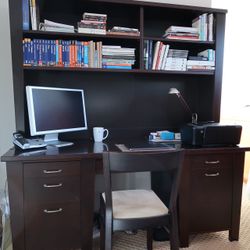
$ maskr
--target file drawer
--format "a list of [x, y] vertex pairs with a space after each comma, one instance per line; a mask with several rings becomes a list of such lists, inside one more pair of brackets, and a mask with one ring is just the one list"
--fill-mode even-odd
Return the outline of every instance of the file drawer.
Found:
[[48, 204], [39, 206], [36, 204], [28, 205], [25, 210], [25, 226], [26, 250], [47, 250], [45, 249], [62, 250], [77, 249], [81, 244], [80, 215], [80, 202], [68, 203]]
[[24, 197], [27, 202], [36, 202], [40, 203], [49, 202], [54, 202], [52, 203], [63, 201], [80, 201], [80, 176], [71, 176], [67, 177], [33, 178], [28, 178], [24, 183], [24, 189], [25, 197]]
[[190, 197], [192, 197], [192, 203], [190, 203], [190, 219], [191, 231], [194, 232], [218, 231], [230, 228], [231, 222], [233, 182], [233, 159], [231, 155], [205, 154], [202, 156], [196, 156], [192, 158], [191, 162], [190, 185]]
[[37, 178], [45, 177], [66, 176], [79, 175], [80, 173], [80, 162], [78, 161], [72, 161], [70, 162], [56, 162], [36, 163], [25, 163], [24, 166], [24, 178]]

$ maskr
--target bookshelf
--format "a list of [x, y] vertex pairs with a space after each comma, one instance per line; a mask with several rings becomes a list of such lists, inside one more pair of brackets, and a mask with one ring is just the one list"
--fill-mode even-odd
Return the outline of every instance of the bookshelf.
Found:
[[[189, 117], [175, 98], [167, 94], [170, 87], [176, 87], [181, 91], [193, 111], [198, 113], [200, 121], [212, 120], [219, 121], [220, 113], [224, 36], [226, 10], [167, 4], [131, 1], [97, 0], [84, 1], [84, 4], [77, 0], [69, 2], [65, 0], [41, 1], [36, 0], [41, 22], [45, 19], [76, 26], [84, 12], [99, 13], [107, 13], [107, 30], [114, 26], [133, 27], [140, 31], [140, 36], [116, 35], [110, 35], [56, 32], [33, 30], [22, 30], [22, 1], [10, 1], [10, 18], [14, 93], [15, 97], [16, 125], [17, 129], [28, 133], [28, 126], [25, 93], [25, 86], [29, 84], [78, 88], [83, 88], [86, 94], [87, 110], [90, 131], [92, 127], [99, 124], [110, 129], [114, 137], [122, 131], [129, 135], [133, 130], [140, 135], [144, 135], [147, 131], [165, 128], [176, 130], [184, 123], [189, 121]], [[105, 45], [119, 45], [123, 47], [135, 48], [135, 63], [131, 69], [114, 69], [74, 67], [42, 66], [23, 66], [22, 42], [23, 38], [36, 39], [91, 41], [96, 42], [100, 41]], [[211, 49], [215, 50], [216, 63], [215, 70], [191, 70], [187, 71], [169, 70], [146, 70], [144, 66], [144, 40], [152, 40], [154, 45], [158, 40], [174, 49], [188, 50], [190, 55], [195, 55], [202, 50]], [[213, 13], [214, 19], [214, 41], [203, 41], [175, 40], [163, 38], [164, 31], [171, 25], [182, 26], [192, 26], [192, 20], [205, 13]], [[76, 134], [71, 136], [87, 138], [91, 137], [91, 132], [86, 132], [84, 135]], [[107, 106], [97, 105], [104, 100], [107, 102]]]

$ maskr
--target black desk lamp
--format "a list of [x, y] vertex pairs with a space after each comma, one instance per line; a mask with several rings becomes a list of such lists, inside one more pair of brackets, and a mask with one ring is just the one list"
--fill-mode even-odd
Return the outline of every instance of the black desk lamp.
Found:
[[198, 114], [197, 113], [193, 113], [187, 103], [184, 99], [182, 95], [181, 94], [178, 89], [174, 88], [170, 88], [168, 94], [173, 94], [177, 95], [177, 96], [182, 104], [185, 108], [187, 111], [188, 112], [191, 114], [192, 120], [192, 124], [197, 124], [198, 116]]

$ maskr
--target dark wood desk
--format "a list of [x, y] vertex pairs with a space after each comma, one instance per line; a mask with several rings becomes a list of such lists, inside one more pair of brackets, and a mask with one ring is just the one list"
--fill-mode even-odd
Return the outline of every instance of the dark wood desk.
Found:
[[[35, 153], [23, 153], [12, 148], [0, 159], [6, 163], [10, 204], [12, 233], [14, 250], [67, 249], [80, 247], [85, 250], [92, 249], [92, 235], [95, 189], [95, 174], [102, 172], [102, 154], [94, 152], [94, 143], [85, 143], [59, 149], [53, 148]], [[182, 247], [187, 247], [189, 243], [189, 234], [197, 232], [208, 232], [224, 230], [229, 230], [229, 240], [239, 240], [239, 230], [244, 159], [246, 148], [234, 147], [232, 148], [213, 148], [185, 149], [185, 155], [184, 168], [179, 195], [179, 209], [180, 239]], [[108, 150], [118, 150], [112, 142], [107, 143]]]

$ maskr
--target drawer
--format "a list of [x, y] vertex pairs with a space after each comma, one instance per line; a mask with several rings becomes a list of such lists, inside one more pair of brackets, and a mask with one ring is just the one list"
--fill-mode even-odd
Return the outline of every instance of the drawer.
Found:
[[34, 206], [27, 206], [25, 210], [25, 240], [26, 250], [63, 250], [76, 249], [80, 248], [81, 244], [81, 235], [82, 233], [80, 229], [80, 203], [74, 202], [76, 203], [60, 203], [52, 205]]
[[192, 169], [199, 168], [208, 168], [219, 167], [228, 168], [232, 167], [233, 161], [233, 159], [231, 155], [227, 154], [205, 154], [201, 156], [196, 156], [192, 158], [191, 163]]
[[67, 178], [63, 177], [38, 178], [27, 178], [24, 183], [24, 202], [35, 202], [42, 203], [47, 202], [70, 201], [80, 201], [80, 175], [76, 176], [72, 176]]
[[78, 161], [72, 161], [68, 162], [56, 162], [36, 163], [25, 163], [24, 166], [24, 178], [34, 178], [49, 177], [62, 176], [66, 176], [79, 175], [80, 173], [80, 162]]

